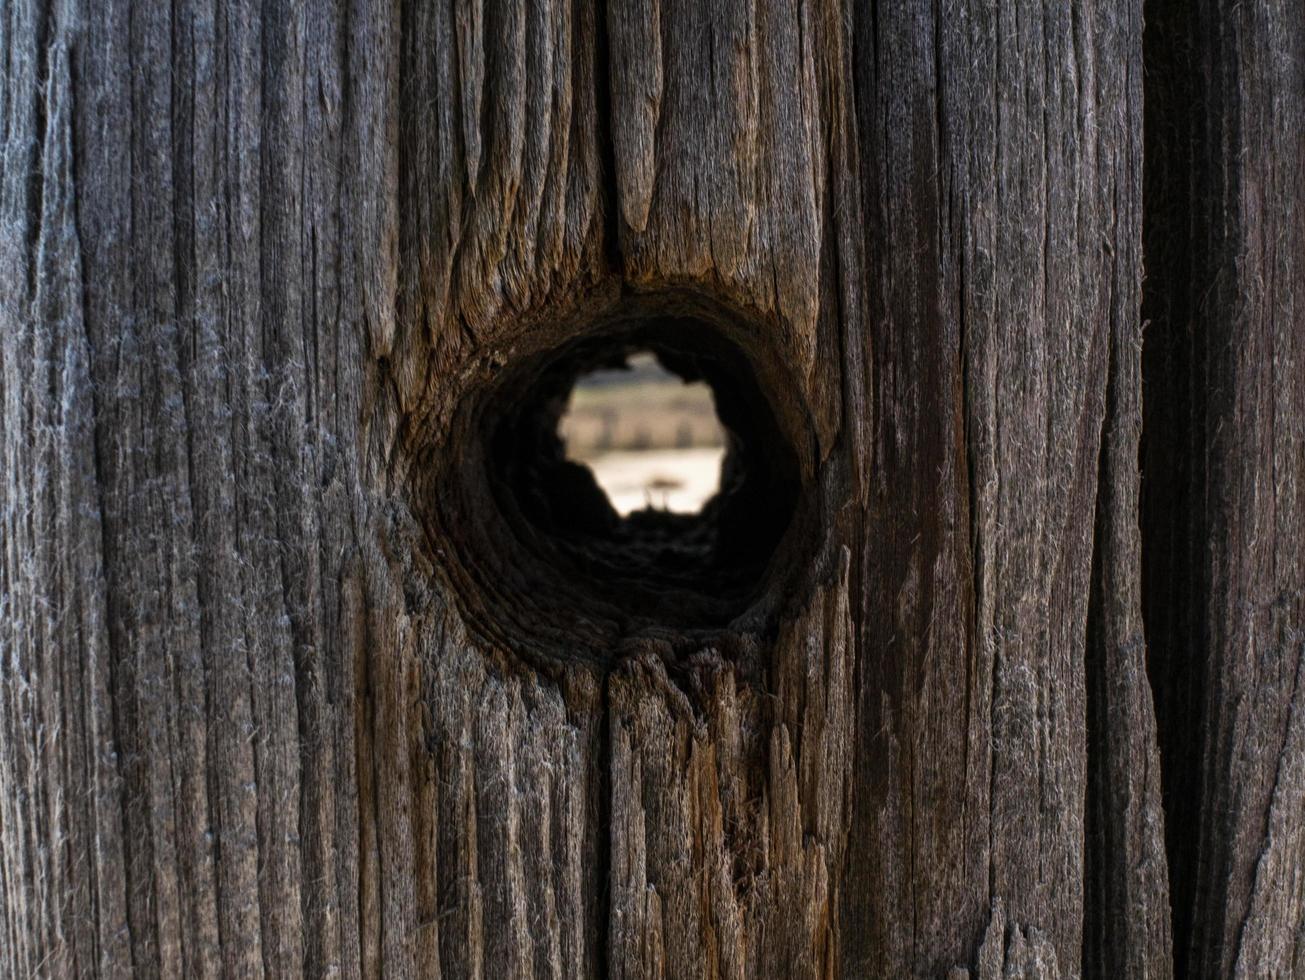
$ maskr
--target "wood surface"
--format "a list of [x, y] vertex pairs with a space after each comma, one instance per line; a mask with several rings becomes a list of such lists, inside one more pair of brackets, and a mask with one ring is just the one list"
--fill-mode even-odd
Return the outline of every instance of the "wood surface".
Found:
[[[0, 10], [0, 966], [4, 976], [708, 977], [1305, 977], [1305, 2], [1164, 2], [677, 0], [172, 1], [7, 0]], [[549, 350], [629, 317], [675, 314], [743, 354], [798, 474], [794, 526], [746, 606], [708, 629], [612, 618], [500, 524], [482, 470], [482, 424]]]

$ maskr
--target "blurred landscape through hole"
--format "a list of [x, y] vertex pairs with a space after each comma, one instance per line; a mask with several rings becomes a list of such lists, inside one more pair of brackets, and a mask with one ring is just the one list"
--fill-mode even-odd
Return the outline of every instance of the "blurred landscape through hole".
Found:
[[717, 415], [711, 388], [702, 381], [688, 383], [662, 367], [651, 352], [639, 352], [629, 357], [624, 368], [602, 368], [577, 378], [558, 429], [569, 459], [588, 467], [616, 512], [623, 517], [640, 510], [653, 510], [695, 515], [719, 491], [722, 463], [725, 453], [725, 435]]

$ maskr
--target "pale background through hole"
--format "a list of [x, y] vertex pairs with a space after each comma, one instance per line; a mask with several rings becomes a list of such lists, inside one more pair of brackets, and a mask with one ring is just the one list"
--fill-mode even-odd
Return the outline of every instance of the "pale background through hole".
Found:
[[581, 376], [574, 385], [566, 412], [559, 423], [559, 434], [566, 444], [568, 457], [589, 467], [617, 513], [624, 516], [643, 508], [689, 514], [697, 513], [719, 489], [721, 466], [725, 451], [723, 429], [717, 417], [710, 388], [703, 382], [688, 383], [664, 369], [650, 352], [630, 356], [627, 369], [603, 369]]

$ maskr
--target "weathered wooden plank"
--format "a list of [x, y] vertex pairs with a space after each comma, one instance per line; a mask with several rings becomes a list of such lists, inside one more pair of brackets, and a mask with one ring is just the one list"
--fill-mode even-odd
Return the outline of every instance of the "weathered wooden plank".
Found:
[[[1305, 715], [1302, 297], [1300, 0], [1243, 6], [1205, 0], [1189, 23], [1157, 1], [1144, 59], [1141, 4], [836, 4], [448, 0], [210, 6], [14, 1], [0, 18], [4, 176], [0, 189], [0, 519], [0, 907], [3, 969], [16, 975], [682, 976], [1039, 975], [1300, 972]], [[798, 459], [800, 541], [736, 621], [696, 631], [624, 617], [597, 651], [583, 618], [554, 619], [508, 541], [478, 579], [438, 495], [465, 491], [449, 471], [489, 465], [462, 410], [521, 358], [634, 305], [647, 316], [690, 312], [745, 351]], [[1147, 353], [1141, 368], [1142, 68], [1148, 82]], [[1142, 475], [1137, 467], [1143, 374], [1148, 385]]]
[[[852, 851], [848, 891], [861, 908], [845, 915], [846, 968], [877, 974], [940, 973], [951, 963], [972, 964], [971, 955], [997, 901], [1013, 928], [1038, 930], [1061, 969], [1075, 972], [1082, 950], [1084, 866], [1085, 748], [1087, 592], [1094, 557], [1092, 505], [1099, 492], [1126, 499], [1128, 473], [1107, 473], [1117, 486], [1097, 486], [1111, 332], [1137, 316], [1137, 253], [1115, 256], [1110, 243], [1140, 218], [1137, 184], [1140, 94], [1126, 76], [1141, 47], [1138, 6], [1074, 9], [1041, 4], [881, 7], [856, 18], [858, 120], [867, 185], [875, 423], [871, 501], [864, 544], [863, 652], [858, 746], [863, 755], [852, 834], [877, 841], [877, 850]], [[1118, 746], [1145, 758], [1154, 751], [1145, 722], [1146, 688], [1133, 688], [1134, 709], [1142, 718]], [[1136, 582], [1112, 566], [1112, 603], [1136, 602]], [[1115, 937], [1144, 958], [1153, 935]], [[1153, 882], [1152, 920], [1163, 907], [1163, 882]], [[1137, 383], [1121, 368], [1119, 386]]]
[[8, 70], [0, 101], [5, 179], [0, 194], [0, 398], [0, 440], [3, 456], [3, 522], [0, 526], [0, 657], [4, 681], [0, 702], [0, 903], [5, 922], [0, 951], [0, 968], [14, 975], [122, 974], [129, 953], [121, 779], [114, 749], [109, 633], [96, 468], [92, 447], [94, 418], [74, 187], [73, 115], [67, 22], [30, 4], [7, 7], [0, 36]]

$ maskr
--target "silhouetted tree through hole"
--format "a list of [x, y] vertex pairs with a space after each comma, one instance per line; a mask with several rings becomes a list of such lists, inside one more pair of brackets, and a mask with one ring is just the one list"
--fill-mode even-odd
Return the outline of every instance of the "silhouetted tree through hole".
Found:
[[686, 514], [696, 514], [719, 490], [721, 465], [725, 449], [725, 435], [717, 416], [710, 387], [701, 381], [686, 382], [662, 368], [654, 355], [647, 351], [634, 354], [619, 369], [605, 368], [583, 374], [574, 385], [559, 430], [569, 459], [588, 467], [618, 514], [624, 517], [637, 510], [650, 509]]

